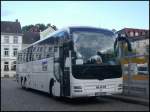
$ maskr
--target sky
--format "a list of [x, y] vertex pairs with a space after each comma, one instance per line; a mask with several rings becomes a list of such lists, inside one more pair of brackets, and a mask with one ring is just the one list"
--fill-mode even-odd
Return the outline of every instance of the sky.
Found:
[[69, 26], [88, 26], [99, 27], [109, 29], [114, 29], [119, 30], [125, 28], [132, 28], [149, 29], [149, 1], [1, 1], [1, 21], [14, 21], [18, 19], [22, 26], [33, 24], [42, 23], [46, 25], [46, 24], [51, 23], [49, 24], [54, 25], [59, 28], [58, 29]]

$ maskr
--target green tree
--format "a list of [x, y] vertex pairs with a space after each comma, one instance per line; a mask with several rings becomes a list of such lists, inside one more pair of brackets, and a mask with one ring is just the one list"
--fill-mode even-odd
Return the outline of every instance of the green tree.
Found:
[[27, 32], [28, 31], [33, 27], [35, 26], [33, 25], [27, 25], [22, 27], [22, 32]]
[[47, 24], [47, 25], [39, 23], [34, 25], [30, 24], [32, 25], [27, 25], [22, 27], [22, 32], [32, 31], [30, 30], [34, 31], [39, 32], [44, 30], [48, 28], [49, 27], [51, 27], [55, 30], [57, 30], [57, 27], [54, 25], [51, 26], [51, 24]]
[[44, 30], [48, 27], [43, 24], [36, 24], [35, 26], [41, 31], [42, 31]]

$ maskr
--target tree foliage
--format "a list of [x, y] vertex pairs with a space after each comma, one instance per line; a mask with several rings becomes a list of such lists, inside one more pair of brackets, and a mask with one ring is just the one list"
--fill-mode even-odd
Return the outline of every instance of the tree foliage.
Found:
[[33, 27], [35, 26], [33, 25], [27, 25], [22, 27], [22, 32], [27, 32], [28, 31]]
[[22, 32], [32, 31], [33, 32], [39, 32], [44, 30], [48, 28], [49, 27], [51, 27], [55, 30], [57, 30], [57, 27], [54, 25], [48, 24], [46, 25], [44, 24], [39, 23], [34, 25], [33, 24], [24, 26], [22, 28]]

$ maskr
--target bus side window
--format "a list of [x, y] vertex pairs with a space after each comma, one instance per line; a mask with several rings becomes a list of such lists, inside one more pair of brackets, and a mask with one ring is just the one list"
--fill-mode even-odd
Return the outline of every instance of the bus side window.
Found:
[[39, 52], [39, 47], [37, 45], [36, 52]]
[[28, 62], [29, 53], [26, 53], [25, 63], [26, 62]]
[[57, 47], [54, 47], [54, 52], [57, 52], [58, 48], [57, 50]]
[[35, 58], [35, 60], [38, 60], [38, 53], [36, 53]]
[[28, 59], [27, 55], [28, 56], [26, 52], [25, 54], [25, 62], [27, 62], [27, 57]]
[[19, 52], [17, 58], [17, 62], [19, 65], [20, 56]]
[[52, 47], [50, 46], [48, 50], [48, 52], [52, 52]]
[[34, 61], [34, 53], [32, 53], [32, 61]]
[[28, 53], [29, 57], [28, 55], [29, 61], [30, 63], [31, 59], [32, 53], [30, 52]]
[[32, 61], [35, 61], [35, 57], [36, 47], [33, 47], [32, 52]]
[[42, 59], [41, 54], [39, 54], [39, 60]]
[[32, 56], [32, 61], [34, 61], [34, 55], [35, 55], [33, 51]]
[[25, 57], [25, 62], [29, 61], [28, 60], [28, 53], [29, 55], [28, 49], [25, 54], [26, 58]]
[[45, 54], [44, 51], [45, 49], [46, 48], [42, 47], [41, 54], [41, 59], [44, 59], [45, 58]]
[[22, 63], [22, 53], [20, 53], [19, 63]]
[[49, 52], [47, 55], [46, 53], [46, 58], [49, 58], [50, 57]]
[[25, 63], [25, 59], [26, 61], [25, 57], [26, 59], [25, 54], [25, 52], [23, 55], [23, 63]]
[[43, 50], [43, 46], [40, 47], [40, 52], [44, 51]]
[[49, 46], [46, 46], [45, 51], [45, 58], [49, 58], [50, 57], [49, 52]]

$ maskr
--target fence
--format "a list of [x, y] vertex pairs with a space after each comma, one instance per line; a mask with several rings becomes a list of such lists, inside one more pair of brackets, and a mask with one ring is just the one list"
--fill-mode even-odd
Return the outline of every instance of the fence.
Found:
[[126, 95], [137, 96], [145, 98], [149, 98], [149, 55], [137, 55], [133, 56], [130, 56], [122, 58], [121, 61], [122, 66], [123, 70], [123, 94]]

